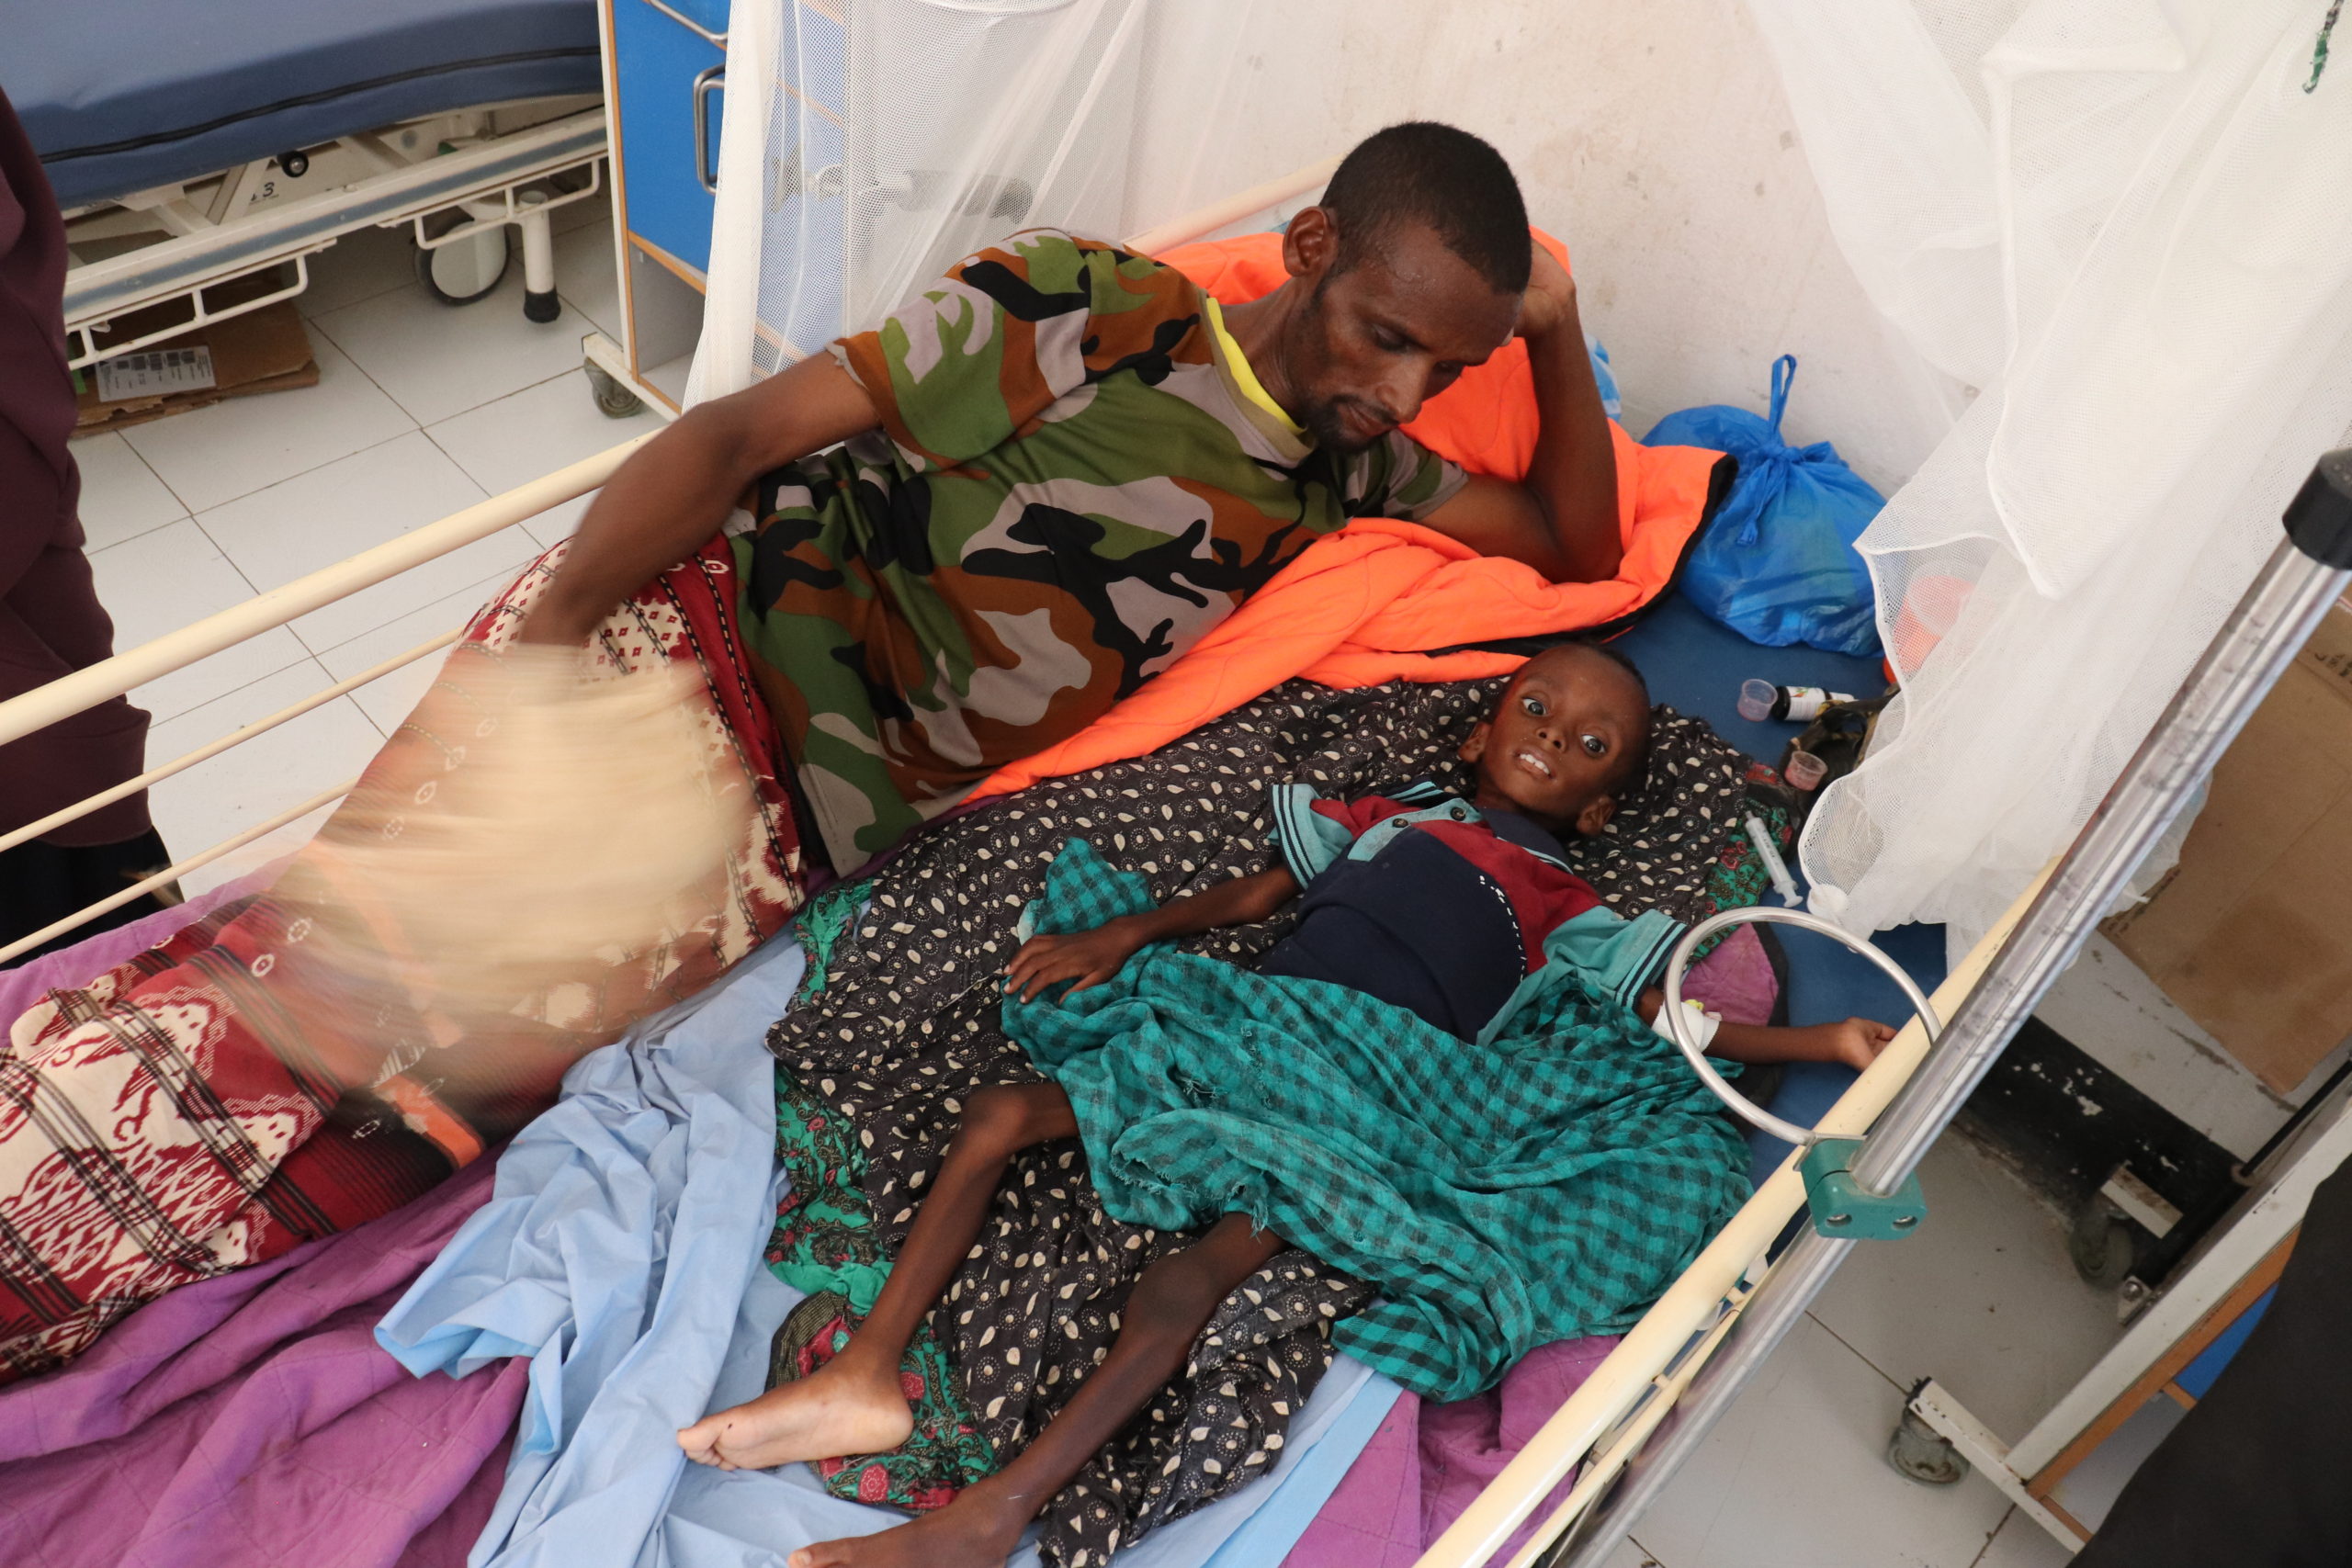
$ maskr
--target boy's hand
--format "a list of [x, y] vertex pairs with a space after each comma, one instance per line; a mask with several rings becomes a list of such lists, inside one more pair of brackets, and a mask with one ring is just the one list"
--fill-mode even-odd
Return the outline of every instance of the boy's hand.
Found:
[[1857, 1017], [1838, 1022], [1813, 1026], [1804, 1032], [1815, 1036], [1818, 1055], [1812, 1059], [1839, 1062], [1860, 1071], [1869, 1067], [1897, 1032], [1895, 1029], [1879, 1021]]
[[1124, 964], [1149, 939], [1131, 918], [1121, 918], [1088, 932], [1036, 936], [1023, 945], [1007, 966], [1006, 990], [1023, 1001], [1033, 999], [1044, 989], [1063, 980], [1075, 980], [1067, 995], [1072, 995], [1114, 977]]

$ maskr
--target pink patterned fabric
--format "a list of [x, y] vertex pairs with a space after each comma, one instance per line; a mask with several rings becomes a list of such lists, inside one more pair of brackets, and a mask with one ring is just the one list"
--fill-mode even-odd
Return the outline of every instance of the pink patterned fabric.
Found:
[[1684, 985], [1684, 996], [1700, 999], [1708, 1010], [1735, 1023], [1762, 1025], [1770, 1022], [1779, 997], [1778, 981], [1755, 926], [1739, 926], [1693, 967]]

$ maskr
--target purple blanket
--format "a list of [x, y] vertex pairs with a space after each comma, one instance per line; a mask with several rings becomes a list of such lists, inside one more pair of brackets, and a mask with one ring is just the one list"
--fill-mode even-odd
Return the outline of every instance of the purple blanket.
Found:
[[405, 1209], [261, 1265], [182, 1289], [133, 1313], [71, 1366], [0, 1391], [0, 1561], [15, 1568], [236, 1568], [300, 1562], [307, 1568], [458, 1568], [495, 1504], [527, 1365], [512, 1360], [461, 1380], [413, 1377], [374, 1343], [373, 1326], [490, 1191], [495, 1161], [486, 1156]]
[[[414, 1378], [375, 1344], [373, 1326], [490, 1192], [496, 1161], [487, 1156], [403, 1210], [257, 1266], [185, 1288], [130, 1314], [68, 1368], [0, 1390], [0, 1562], [14, 1568], [459, 1568], [495, 1506], [527, 1369], [519, 1359], [464, 1378]], [[230, 899], [268, 885], [282, 863], [0, 975], [0, 1021], [13, 1021], [50, 988], [82, 985]]]
[[[1597, 1337], [1543, 1346], [1523, 1359], [1495, 1390], [1471, 1399], [1441, 1404], [1424, 1403], [1408, 1392], [1400, 1396], [1369, 1444], [1284, 1562], [1283, 1568], [1409, 1568], [1613, 1348], [1615, 1337]], [[1566, 1484], [1491, 1561], [1506, 1562], [1538, 1521], [1566, 1495]]]
[[101, 931], [68, 947], [0, 970], [0, 1027], [12, 1022], [51, 989], [82, 987], [146, 948], [164, 941], [225, 902], [269, 885], [290, 857], [280, 857], [253, 873], [192, 897], [183, 903]]

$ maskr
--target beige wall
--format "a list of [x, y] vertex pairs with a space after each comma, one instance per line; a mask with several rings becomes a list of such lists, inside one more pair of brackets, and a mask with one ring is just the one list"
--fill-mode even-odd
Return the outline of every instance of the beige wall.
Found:
[[[1729, 402], [1763, 410], [1773, 357], [1793, 352], [1802, 367], [1785, 432], [1796, 443], [1830, 439], [1867, 479], [1887, 490], [1911, 473], [1940, 432], [1943, 422], [1839, 257], [1770, 64], [1735, 0], [1258, 0], [1250, 27], [1236, 30], [1231, 6], [1178, 0], [1155, 8], [1155, 56], [1147, 60], [1131, 188], [1140, 194], [1130, 230], [1344, 148], [1379, 126], [1409, 117], [1448, 119], [1489, 138], [1513, 161], [1536, 222], [1560, 234], [1575, 254], [1587, 325], [1608, 345], [1626, 400], [1626, 425], [1640, 435], [1662, 414], [1697, 403]], [[1229, 59], [1233, 89], [1220, 103], [1193, 71], [1155, 69], [1155, 61]]]

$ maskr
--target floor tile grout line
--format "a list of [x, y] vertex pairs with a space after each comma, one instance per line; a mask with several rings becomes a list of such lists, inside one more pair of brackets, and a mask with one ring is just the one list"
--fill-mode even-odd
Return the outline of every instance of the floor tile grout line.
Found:
[[[218, 500], [201, 508], [189, 507], [188, 515], [194, 518], [250, 499], [286, 483], [315, 474], [326, 468], [422, 430], [412, 422], [410, 428], [393, 434], [272, 480], [256, 488]], [[402, 409], [402, 417], [408, 417]]]
[[[249, 596], [258, 596], [262, 592], [232, 553], [215, 537], [204, 525], [204, 516], [260, 495], [298, 479], [313, 476], [327, 468], [373, 451], [413, 434], [424, 434], [420, 426], [372, 443], [297, 474], [290, 475], [242, 495], [221, 502], [199, 513], [192, 512], [187, 520], [194, 523], [205, 538], [248, 586]], [[479, 491], [483, 488], [451, 459], [462, 476]], [[302, 640], [297, 632], [297, 641]]]
[[377, 635], [397, 623], [413, 615], [424, 614], [453, 600], [513, 578], [532, 558], [545, 549], [526, 529], [524, 536], [531, 541], [535, 548], [511, 565], [477, 581], [452, 591], [419, 606], [400, 611], [387, 619], [356, 630], [334, 643], [315, 646], [289, 622], [288, 627], [313, 658], [322, 659], [364, 638]]
[[1906, 1385], [1882, 1368], [1868, 1355], [1852, 1344], [1809, 1309], [1804, 1315], [1898, 1393], [1907, 1395], [1908, 1390]]
[[[209, 706], [215, 703], [222, 701], [264, 681], [270, 680], [297, 669], [302, 662], [311, 665], [321, 682], [315, 690], [322, 690], [334, 684], [337, 679], [313, 654], [302, 660], [290, 663], [269, 674], [209, 700], [198, 709], [192, 709], [175, 717], [188, 717], [199, 711], [202, 706]], [[287, 728], [300, 724], [318, 714], [329, 713], [339, 706], [347, 705], [380, 739], [389, 739], [389, 734], [360, 704], [354, 701], [351, 694], [345, 694], [288, 722]], [[169, 780], [162, 781], [155, 788], [168, 788], [177, 780], [191, 779], [209, 763], [219, 760], [217, 756], [197, 764]], [[232, 725], [229, 729], [241, 728], [243, 725]], [[226, 734], [230, 730], [221, 730], [218, 734]], [[372, 750], [369, 759], [371, 761], [374, 754]], [[218, 755], [229, 755], [228, 751]], [[305, 697], [311, 694], [304, 693]]]
[[[282, 674], [304, 662], [318, 663], [317, 656], [305, 647], [300, 656], [204, 699], [192, 706], [169, 715], [151, 718], [150, 731], [192, 716], [202, 708], [225, 700], [259, 683]], [[335, 679], [322, 664], [319, 669], [327, 676], [326, 684], [333, 684]], [[130, 694], [133, 701], [137, 701], [137, 688]]]
[[189, 520], [197, 527], [203, 537], [246, 585], [248, 597], [257, 597], [262, 592], [241, 564], [206, 528], [201, 518], [192, 513]]
[[340, 301], [314, 315], [306, 311], [302, 312], [302, 320], [306, 327], [315, 327], [321, 317], [369, 302], [414, 283], [413, 276], [408, 279], [390, 284], [372, 292]]
[[[97, 557], [119, 547], [164, 531], [180, 523], [193, 521], [193, 514], [184, 512], [177, 516], [95, 547], [85, 543], [84, 547], [85, 555], [94, 559]], [[85, 521], [84, 526], [86, 536], [87, 525]]]
[[[318, 329], [345, 359], [366, 375], [371, 383], [420, 430], [458, 419], [508, 398], [534, 389], [581, 368], [581, 365], [568, 365], [565, 369], [534, 382], [498, 394], [481, 402], [459, 409], [428, 421], [419, 416], [365, 369], [354, 352], [345, 346], [322, 324]], [[575, 303], [570, 307], [578, 313], [582, 321], [601, 333], [605, 330]], [[372, 296], [370, 299], [379, 299], [396, 291], [398, 288]], [[484, 299], [477, 303], [486, 306], [493, 304], [494, 300]], [[421, 284], [401, 286], [423, 288]], [[369, 302], [363, 300], [352, 302], [354, 306]], [[551, 327], [559, 323], [546, 323]], [[337, 307], [339, 311], [347, 307]], [[472, 309], [469, 306], [457, 309]]]
[[[420, 423], [420, 427], [427, 430], [452, 423], [545, 386], [551, 382], [582, 371], [585, 359], [582, 363], [567, 365], [564, 369], [521, 387], [515, 388], [435, 420], [428, 424]], [[579, 318], [599, 333], [605, 331], [582, 310]]]
[[1966, 1568], [1979, 1568], [1988, 1555], [1992, 1546], [2010, 1520], [2018, 1515], [2018, 1509], [2012, 1504], [1988, 1533], [1984, 1545], [1970, 1562]]
[[[426, 423], [417, 416], [362, 365], [356, 353], [345, 346], [321, 321], [311, 322], [360, 374], [416, 429], [423, 430]], [[355, 301], [352, 307], [338, 308], [338, 311], [385, 298], [404, 288], [413, 288], [423, 293], [424, 285], [413, 278], [408, 282], [370, 297], [369, 300]]]
[[559, 290], [559, 297], [565, 308], [575, 313], [579, 321], [595, 333], [618, 343], [618, 334], [600, 322], [568, 295]]
[[130, 440], [127, 432], [115, 432], [121, 439], [123, 446], [140, 465], [183, 509], [183, 515], [192, 517], [195, 510], [148, 460]]
[[[417, 282], [416, 269], [412, 262], [405, 277], [368, 294], [342, 301], [318, 314], [330, 314], [345, 309], [365, 303]], [[300, 310], [305, 325], [311, 324], [315, 319], [309, 310]]]
[[[481, 603], [487, 603], [492, 586], [511, 581], [530, 558], [526, 557], [514, 565], [491, 573], [477, 581], [452, 591], [424, 605], [407, 611], [374, 626], [358, 631], [338, 642], [313, 649], [313, 656], [321, 659], [383, 631], [399, 621], [433, 611], [452, 601], [481, 592]], [[468, 611], [456, 624], [461, 626], [471, 617], [473, 611]]]
[[[584, 375], [582, 365], [574, 365], [548, 377], [440, 419], [420, 427], [430, 438], [435, 430], [490, 409], [497, 404], [545, 387], [551, 383], [576, 375]], [[453, 453], [449, 453], [445, 446], [443, 451], [463, 469], [466, 465]], [[469, 478], [473, 477], [470, 470], [467, 470]], [[436, 446], [440, 442], [435, 438]]]
[[368, 708], [366, 705], [356, 702], [355, 694], [348, 694], [341, 700], [350, 702], [356, 710], [359, 712], [364, 721], [375, 729], [380, 739], [389, 743], [399, 726], [395, 726], [393, 729], [387, 729]]

